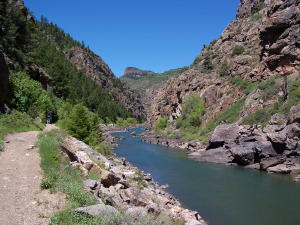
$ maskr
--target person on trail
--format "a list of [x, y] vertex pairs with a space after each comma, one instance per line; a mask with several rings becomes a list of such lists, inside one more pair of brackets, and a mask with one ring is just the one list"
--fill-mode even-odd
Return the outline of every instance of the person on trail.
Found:
[[46, 121], [47, 119], [46, 123], [49, 124], [51, 124], [53, 120], [52, 119], [53, 116], [51, 115], [53, 114], [51, 110], [47, 110], [46, 115]]

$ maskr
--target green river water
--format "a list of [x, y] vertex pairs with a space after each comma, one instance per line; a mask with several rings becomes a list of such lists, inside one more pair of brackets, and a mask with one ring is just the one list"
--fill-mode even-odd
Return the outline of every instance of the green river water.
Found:
[[181, 201], [182, 205], [190, 209], [198, 211], [201, 216], [207, 221], [209, 225], [300, 225], [300, 185], [295, 183], [288, 176], [268, 175], [267, 173], [238, 167], [232, 167], [213, 164], [200, 163], [189, 160], [183, 150], [172, 149], [157, 145], [141, 142], [140, 138], [128, 136], [131, 132], [142, 133], [144, 128], [135, 128], [128, 131], [112, 134], [115, 136], [120, 136], [125, 139], [119, 141], [119, 145], [115, 150], [116, 154], [127, 159], [131, 163], [146, 172], [151, 174], [155, 181], [162, 185], [167, 184], [171, 186], [166, 190]]

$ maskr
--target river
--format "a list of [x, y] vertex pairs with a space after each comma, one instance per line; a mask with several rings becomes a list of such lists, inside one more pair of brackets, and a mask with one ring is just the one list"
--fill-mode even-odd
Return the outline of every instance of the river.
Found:
[[131, 163], [141, 169], [146, 173], [150, 173], [155, 181], [162, 185], [167, 184], [171, 186], [166, 190], [181, 201], [182, 205], [190, 209], [198, 211], [201, 216], [207, 221], [209, 225], [300, 225], [300, 185], [295, 183], [288, 176], [268, 175], [267, 173], [243, 168], [195, 162], [188, 159], [185, 151], [141, 142], [140, 137], [131, 137], [129, 134], [133, 131], [137, 133], [143, 132], [143, 128], [134, 128], [126, 132], [114, 133], [113, 136], [120, 136], [125, 138], [119, 142], [119, 146], [114, 150], [117, 155], [125, 158]]

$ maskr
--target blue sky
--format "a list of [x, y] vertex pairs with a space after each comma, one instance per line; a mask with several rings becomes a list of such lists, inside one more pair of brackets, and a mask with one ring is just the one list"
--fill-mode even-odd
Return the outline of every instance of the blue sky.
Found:
[[38, 19], [42, 15], [46, 16], [49, 20], [58, 25], [64, 30], [72, 35], [76, 40], [83, 41], [97, 54], [101, 56], [117, 76], [122, 75], [124, 70], [127, 66], [134, 66], [142, 69], [151, 70], [155, 72], [162, 72], [169, 69], [177, 68], [191, 64], [196, 56], [199, 54], [203, 44], [208, 44], [212, 40], [218, 38], [228, 23], [234, 20], [239, 0], [232, 0], [228, 1], [220, 0], [141, 0], [89, 0], [85, 1], [73, 0], [53, 0], [49, 1], [39, 0], [25, 0], [25, 4], [33, 13]]

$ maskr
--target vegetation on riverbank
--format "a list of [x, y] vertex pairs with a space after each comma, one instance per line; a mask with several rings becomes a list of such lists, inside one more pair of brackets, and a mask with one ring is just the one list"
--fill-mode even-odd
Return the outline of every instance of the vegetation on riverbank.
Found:
[[[203, 102], [201, 104], [201, 98], [192, 94], [186, 97], [182, 105], [183, 105], [182, 115], [175, 121], [169, 123], [167, 117], [160, 117], [155, 124], [155, 130], [157, 134], [171, 138], [179, 138], [185, 140], [197, 140], [206, 143], [208, 140], [208, 134], [214, 130], [219, 125], [223, 123], [229, 124], [237, 122], [240, 118], [245, 106], [246, 96], [233, 104], [228, 108], [214, 118], [203, 125], [201, 125], [201, 119], [205, 109]], [[244, 91], [244, 93], [248, 95], [256, 90], [260, 90], [261, 92], [258, 101], [267, 102], [273, 99], [273, 103], [268, 104], [262, 108], [242, 118], [241, 123], [247, 125], [259, 124], [264, 126], [270, 119], [270, 117], [276, 113], [287, 115], [291, 107], [299, 103], [300, 99], [300, 92], [299, 88], [300, 84], [300, 74], [298, 74], [287, 80], [287, 98], [285, 102], [281, 97], [277, 97], [280, 90], [281, 78], [280, 76], [274, 76], [262, 82], [250, 82], [240, 78], [231, 78], [230, 80], [232, 84]], [[174, 125], [178, 129], [174, 131]]]
[[4, 145], [3, 140], [4, 136], [10, 133], [20, 132], [36, 130], [42, 130], [44, 126], [43, 124], [34, 121], [31, 117], [24, 113], [19, 112], [19, 111], [14, 110], [9, 114], [0, 114], [0, 151], [4, 150]]
[[[61, 130], [52, 130], [52, 131], [40, 134], [38, 140], [39, 151], [41, 158], [41, 166], [43, 170], [44, 177], [40, 188], [47, 189], [53, 192], [61, 192], [65, 194], [67, 199], [67, 202], [64, 209], [56, 213], [51, 217], [50, 222], [51, 225], [89, 225], [93, 224], [114, 225], [118, 225], [126, 223], [133, 225], [142, 225], [146, 224], [153, 225], [158, 225], [162, 224], [169, 225], [182, 225], [182, 221], [177, 219], [172, 218], [163, 214], [157, 215], [151, 213], [137, 218], [125, 213], [121, 213], [114, 215], [109, 215], [101, 217], [102, 218], [93, 217], [83, 214], [74, 212], [74, 209], [84, 206], [93, 205], [97, 203], [96, 198], [92, 195], [84, 190], [83, 183], [83, 176], [81, 171], [70, 166], [68, 159], [64, 158], [60, 151], [60, 141], [65, 135]], [[139, 179], [137, 182], [144, 186], [143, 181]]]

